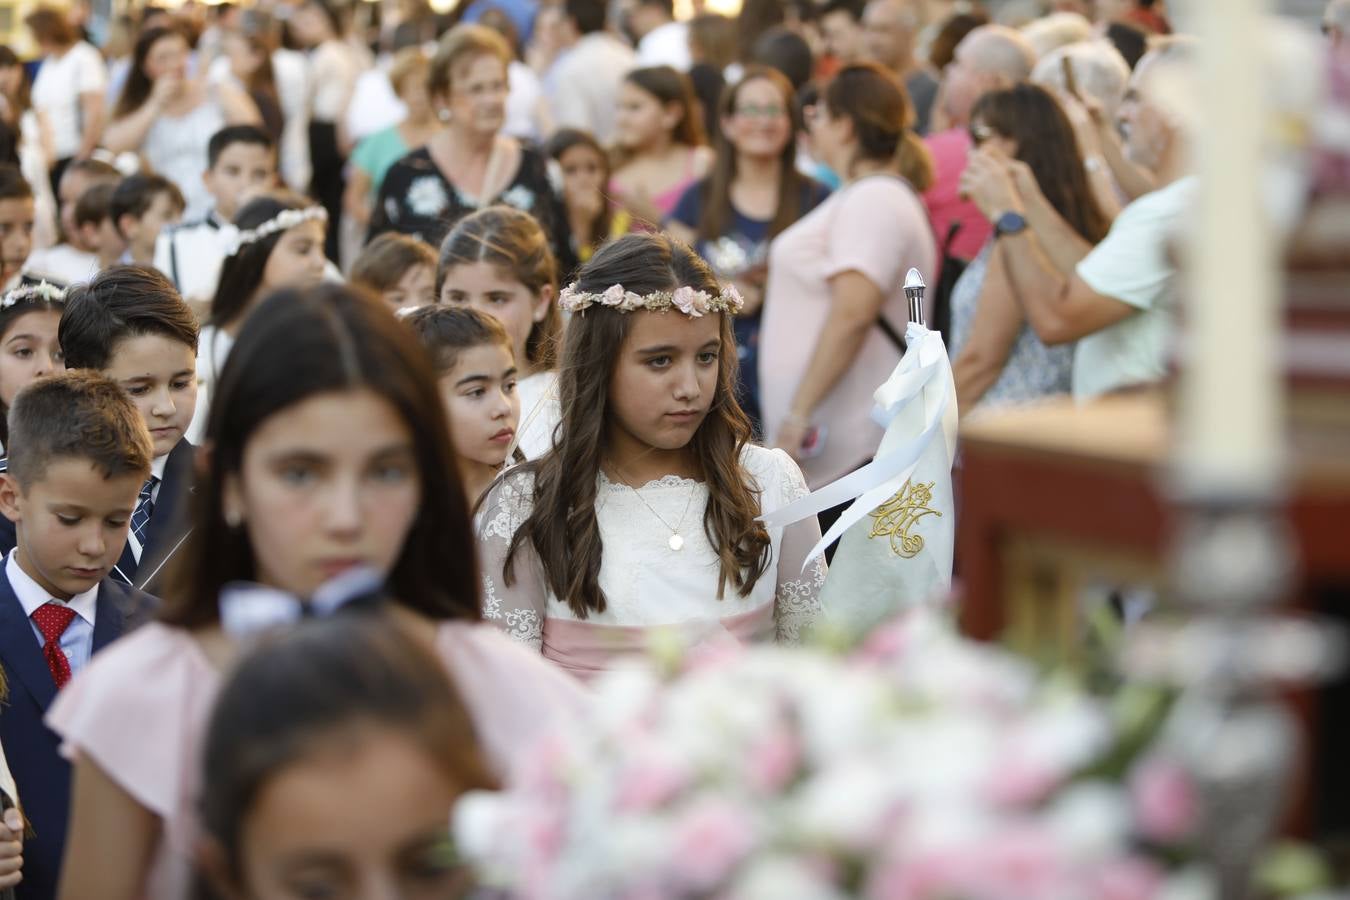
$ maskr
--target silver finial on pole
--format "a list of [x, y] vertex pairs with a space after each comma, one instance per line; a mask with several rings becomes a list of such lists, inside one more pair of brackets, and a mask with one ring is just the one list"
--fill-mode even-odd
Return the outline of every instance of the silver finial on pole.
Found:
[[910, 268], [905, 278], [904, 291], [908, 301], [909, 321], [925, 326], [924, 315], [924, 299], [926, 286], [922, 276], [917, 268]]

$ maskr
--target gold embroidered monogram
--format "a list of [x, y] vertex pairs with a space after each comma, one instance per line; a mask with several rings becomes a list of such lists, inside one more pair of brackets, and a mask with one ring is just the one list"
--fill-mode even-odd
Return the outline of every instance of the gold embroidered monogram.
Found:
[[933, 482], [914, 484], [908, 480], [893, 497], [870, 514], [874, 522], [867, 538], [888, 537], [893, 551], [899, 557], [909, 559], [917, 555], [924, 547], [924, 538], [913, 531], [919, 520], [928, 515], [942, 516], [941, 512], [931, 507]]

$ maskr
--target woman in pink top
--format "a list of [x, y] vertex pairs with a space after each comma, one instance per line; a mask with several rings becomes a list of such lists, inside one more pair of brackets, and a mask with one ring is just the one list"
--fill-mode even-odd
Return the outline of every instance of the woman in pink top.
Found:
[[326, 286], [303, 292], [282, 292], [264, 302], [245, 325], [219, 381], [188, 541], [160, 622], [146, 626], [103, 654], [63, 691], [48, 717], [74, 762], [73, 809], [60, 896], [119, 899], [187, 897], [189, 862], [197, 839], [198, 761], [206, 721], [223, 677], [238, 654], [238, 641], [222, 628], [219, 598], [226, 584], [243, 579], [306, 598], [335, 576], [361, 565], [386, 573], [391, 615], [413, 635], [433, 645], [466, 704], [489, 765], [509, 780], [517, 754], [558, 716], [574, 716], [585, 707], [584, 693], [573, 680], [480, 622], [474, 543], [434, 376], [410, 334], [382, 303], [342, 288]]
[[890, 375], [901, 353], [877, 324], [882, 317], [902, 333], [907, 314], [902, 282], [909, 267], [918, 267], [931, 283], [936, 280], [936, 251], [932, 232], [918, 193], [931, 181], [931, 163], [919, 138], [908, 125], [913, 115], [902, 85], [885, 69], [867, 64], [846, 66], [829, 84], [809, 121], [813, 143], [824, 162], [847, 179], [842, 188], [774, 240], [771, 246], [759, 365], [764, 429], [771, 442], [799, 460], [811, 488], [817, 488], [865, 463], [875, 451], [883, 430], [870, 419], [873, 392]]
[[629, 213], [636, 230], [656, 230], [671, 214], [688, 187], [708, 174], [714, 155], [706, 145], [701, 115], [689, 78], [669, 66], [657, 66], [632, 70], [621, 86], [617, 113], [614, 174], [609, 183], [610, 201]]

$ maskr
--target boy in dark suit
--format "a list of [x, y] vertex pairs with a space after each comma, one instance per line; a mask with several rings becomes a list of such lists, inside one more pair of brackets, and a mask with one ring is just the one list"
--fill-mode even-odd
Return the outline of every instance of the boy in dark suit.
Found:
[[[196, 359], [198, 326], [194, 315], [167, 278], [152, 267], [131, 265], [107, 268], [88, 283], [68, 290], [58, 334], [67, 369], [96, 369], [117, 383], [142, 415], [154, 443], [152, 470], [141, 491], [124, 548], [112, 572], [112, 577], [151, 594], [157, 594], [161, 575], [186, 538], [187, 499], [194, 481], [194, 446], [184, 437], [197, 405]], [[14, 544], [11, 524], [0, 520], [0, 551], [7, 552]], [[18, 447], [11, 435], [10, 447]]]
[[59, 753], [59, 738], [42, 721], [56, 694], [101, 648], [150, 616], [157, 601], [108, 577], [122, 550], [142, 486], [151, 469], [153, 447], [143, 421], [122, 390], [111, 380], [94, 372], [67, 372], [36, 381], [18, 394], [9, 415], [12, 447], [8, 471], [0, 475], [0, 511], [16, 525], [16, 546], [4, 562], [0, 586], [0, 665], [9, 693], [0, 715], [0, 737], [32, 835], [24, 846], [23, 878], [16, 897], [49, 900], [56, 894], [70, 799], [70, 765]]

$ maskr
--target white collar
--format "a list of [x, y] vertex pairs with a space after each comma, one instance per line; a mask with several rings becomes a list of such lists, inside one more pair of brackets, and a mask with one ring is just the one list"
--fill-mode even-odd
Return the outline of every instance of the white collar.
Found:
[[62, 601], [53, 597], [30, 576], [17, 562], [17, 548], [10, 553], [5, 565], [5, 573], [15, 594], [23, 607], [26, 616], [31, 617], [34, 612], [46, 603], [54, 601], [62, 605], [71, 607], [78, 615], [92, 626], [95, 620], [98, 585], [73, 597], [68, 601]]
[[152, 461], [151, 474], [157, 479], [159, 483], [163, 483], [163, 478], [169, 457], [173, 451], [168, 452], [156, 458]]

